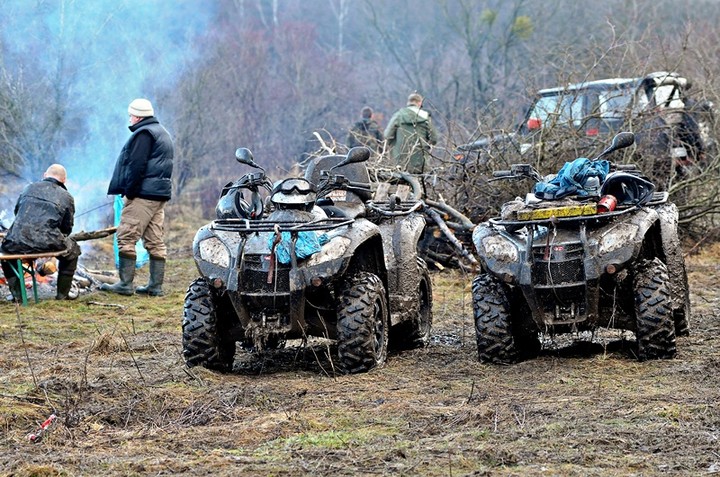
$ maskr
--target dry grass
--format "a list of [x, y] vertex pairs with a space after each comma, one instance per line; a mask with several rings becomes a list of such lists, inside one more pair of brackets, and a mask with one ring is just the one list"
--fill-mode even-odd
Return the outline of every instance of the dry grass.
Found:
[[[476, 362], [469, 277], [454, 273], [434, 274], [435, 328], [431, 347], [391, 355], [385, 367], [360, 376], [333, 376], [326, 348], [322, 342], [263, 356], [238, 353], [234, 373], [221, 374], [182, 365], [180, 331], [184, 290], [196, 272], [190, 259], [174, 260], [168, 264], [168, 296], [160, 298], [119, 297], [96, 293], [65, 303], [46, 302], [20, 309], [19, 319], [13, 306], [0, 303], [0, 452], [0, 469], [7, 475], [342, 475], [695, 475], [720, 472], [719, 353], [718, 246], [688, 259], [693, 300], [692, 336], [679, 339], [677, 360], [641, 363], [632, 360], [632, 343], [615, 334], [599, 345], [581, 341], [562, 348], [550, 345], [538, 359], [506, 367], [484, 365]], [[25, 437], [53, 412], [60, 416], [41, 442], [33, 445]], [[119, 304], [123, 307], [102, 307], [89, 302]]]

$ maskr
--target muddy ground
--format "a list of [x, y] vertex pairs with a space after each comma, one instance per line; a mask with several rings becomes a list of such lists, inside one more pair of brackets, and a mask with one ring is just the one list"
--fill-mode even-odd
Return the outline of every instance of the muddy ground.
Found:
[[[296, 344], [272, 355], [257, 356], [238, 352], [234, 371], [227, 375], [183, 366], [180, 328], [184, 291], [196, 272], [190, 258], [170, 260], [166, 298], [117, 297], [95, 292], [63, 304], [50, 300], [19, 309], [0, 302], [0, 474], [17, 476], [60, 475], [417, 475], [440, 476], [483, 475], [720, 475], [720, 422], [718, 374], [720, 370], [720, 298], [715, 288], [720, 279], [719, 248], [712, 247], [688, 259], [693, 310], [691, 336], [679, 338], [677, 359], [639, 363], [634, 358], [633, 336], [612, 331], [604, 332], [591, 344], [587, 335], [545, 343], [540, 358], [508, 367], [477, 363], [471, 314], [470, 277], [454, 271], [433, 274], [435, 323], [432, 344], [425, 349], [391, 354], [385, 367], [362, 375], [336, 375], [333, 366], [334, 347], [318, 341], [303, 347]], [[58, 417], [38, 443], [31, 443], [27, 436], [54, 412]]]

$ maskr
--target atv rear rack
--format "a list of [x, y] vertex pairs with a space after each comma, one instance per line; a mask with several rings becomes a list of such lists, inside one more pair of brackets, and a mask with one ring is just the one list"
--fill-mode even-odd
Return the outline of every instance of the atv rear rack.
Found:
[[371, 211], [382, 216], [388, 217], [403, 216], [422, 210], [425, 205], [424, 201], [417, 200], [412, 201], [405, 201], [394, 204], [386, 202], [378, 202], [368, 201], [365, 205]]
[[280, 232], [289, 232], [328, 231], [340, 227], [350, 225], [354, 222], [354, 219], [344, 218], [325, 218], [307, 222], [295, 221], [281, 221], [261, 219], [262, 220], [236, 219], [224, 219], [216, 220], [212, 223], [211, 228], [217, 230], [236, 232], [243, 234], [248, 234], [279, 231]]

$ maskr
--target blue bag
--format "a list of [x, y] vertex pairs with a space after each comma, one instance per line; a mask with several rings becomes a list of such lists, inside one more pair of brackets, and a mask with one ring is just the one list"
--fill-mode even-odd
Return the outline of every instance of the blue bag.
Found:
[[555, 177], [549, 181], [545, 182], [540, 182], [535, 185], [533, 191], [536, 197], [547, 200], [559, 199], [574, 194], [583, 197], [588, 196], [588, 191], [585, 187], [586, 180], [591, 177], [597, 177], [601, 184], [609, 172], [610, 163], [606, 160], [600, 160], [592, 161], [587, 158], [578, 158], [571, 162], [566, 162]]

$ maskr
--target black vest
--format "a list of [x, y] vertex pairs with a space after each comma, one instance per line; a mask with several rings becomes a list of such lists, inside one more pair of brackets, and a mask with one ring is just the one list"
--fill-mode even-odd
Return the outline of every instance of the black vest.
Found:
[[129, 167], [131, 145], [136, 137], [141, 132], [149, 132], [154, 140], [151, 151], [137, 196], [144, 199], [165, 201], [171, 198], [172, 185], [171, 178], [173, 166], [174, 149], [172, 140], [168, 131], [152, 116], [141, 121], [121, 150], [108, 190], [108, 194], [127, 195], [127, 186], [131, 183], [130, 178], [131, 171]]

